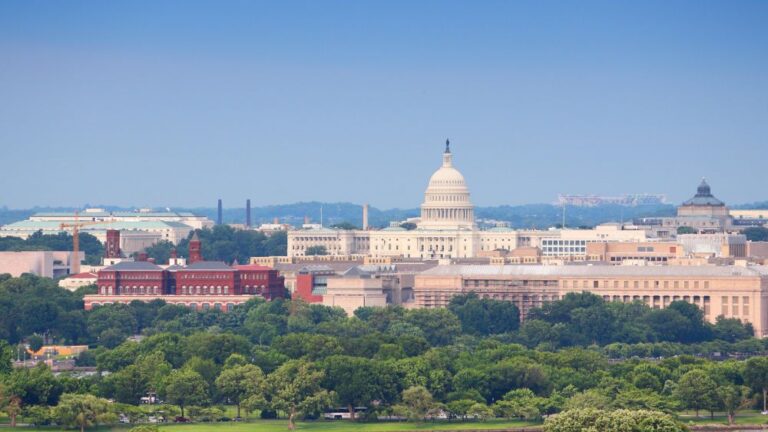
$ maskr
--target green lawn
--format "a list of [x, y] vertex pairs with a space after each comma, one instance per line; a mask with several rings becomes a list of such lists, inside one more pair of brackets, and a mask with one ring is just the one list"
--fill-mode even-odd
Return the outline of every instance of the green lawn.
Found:
[[[533, 423], [516, 421], [491, 420], [484, 422], [428, 422], [424, 423], [402, 422], [355, 423], [348, 421], [325, 421], [299, 422], [296, 430], [305, 431], [330, 431], [351, 432], [355, 431], [370, 432], [452, 430], [473, 430], [519, 428], [533, 425]], [[287, 420], [259, 420], [248, 422], [207, 423], [177, 424], [168, 424], [159, 426], [161, 431], [170, 432], [206, 432], [210, 431], [225, 432], [282, 432], [287, 431]], [[130, 426], [100, 427], [91, 431], [105, 432], [109, 431], [120, 432], [127, 432]], [[13, 429], [8, 427], [2, 430], [12, 432], [28, 432], [33, 429], [21, 427]], [[53, 427], [36, 429], [54, 432], [62, 429]]]
[[[724, 413], [716, 412], [713, 420], [710, 416], [709, 412], [703, 411], [699, 413], [700, 417], [696, 417], [693, 411], [678, 413], [678, 419], [682, 422], [687, 424], [691, 423], [698, 424], [727, 424], [727, 417]], [[738, 412], [735, 419], [737, 424], [768, 424], [768, 416], [760, 414], [760, 411], [754, 410], [743, 410]]]

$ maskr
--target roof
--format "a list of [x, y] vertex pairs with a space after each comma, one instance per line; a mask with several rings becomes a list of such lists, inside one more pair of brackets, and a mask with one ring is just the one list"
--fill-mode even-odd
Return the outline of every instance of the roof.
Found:
[[[110, 229], [121, 230], [139, 230], [176, 228], [192, 230], [190, 226], [180, 222], [170, 221], [118, 221], [114, 222], [108, 222], [85, 225], [79, 228], [79, 232], [98, 231]], [[61, 222], [57, 221], [40, 221], [25, 220], [3, 225], [3, 229], [18, 230], [39, 230], [60, 232], [68, 229], [60, 229]]]
[[118, 263], [107, 267], [101, 270], [106, 271], [162, 271], [162, 268], [155, 264], [145, 261], [122, 261]]
[[201, 270], [213, 270], [230, 271], [234, 271], [234, 268], [230, 267], [225, 263], [221, 261], [199, 261], [193, 263], [186, 266], [185, 270], [190, 270], [194, 271]]
[[258, 271], [272, 270], [272, 268], [267, 266], [263, 266], [254, 264], [249, 264], [247, 265], [234, 265], [234, 268], [238, 270], [249, 270], [253, 271], [260, 270]]
[[[123, 211], [116, 211], [112, 212], [104, 211], [99, 211], [85, 212], [81, 211], [78, 216], [84, 220], [91, 217], [110, 217], [108, 216], [122, 217], [199, 217], [190, 212], [145, 212]], [[70, 218], [75, 216], [75, 212], [41, 212], [31, 215], [34, 217], [63, 217]]]
[[704, 178], [698, 187], [697, 192], [694, 197], [682, 203], [683, 206], [724, 206], [725, 204], [721, 201], [712, 195], [710, 187]]
[[768, 276], [768, 267], [764, 266], [673, 266], [623, 266], [601, 265], [447, 265], [432, 268], [421, 273], [426, 276], [559, 276], [582, 277], [631, 277], [636, 276], [669, 277], [681, 276], [702, 277], [757, 276]]
[[93, 279], [97, 278], [97, 274], [96, 273], [88, 272], [82, 272], [84, 273], [73, 274], [75, 275], [71, 275], [66, 279]]
[[514, 230], [508, 227], [496, 226], [498, 227], [493, 227], [489, 229], [485, 230], [488, 232], [513, 232]]

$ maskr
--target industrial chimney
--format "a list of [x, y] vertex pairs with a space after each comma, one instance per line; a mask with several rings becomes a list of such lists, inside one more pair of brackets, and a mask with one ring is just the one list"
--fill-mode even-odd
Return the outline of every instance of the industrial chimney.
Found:
[[362, 229], [367, 231], [369, 226], [368, 221], [369, 205], [367, 203], [363, 205], [363, 214]]
[[222, 199], [218, 199], [218, 207], [217, 220], [217, 224], [220, 225], [222, 224]]
[[250, 199], [247, 199], [246, 204], [246, 220], [245, 222], [246, 228], [251, 228], [251, 203]]

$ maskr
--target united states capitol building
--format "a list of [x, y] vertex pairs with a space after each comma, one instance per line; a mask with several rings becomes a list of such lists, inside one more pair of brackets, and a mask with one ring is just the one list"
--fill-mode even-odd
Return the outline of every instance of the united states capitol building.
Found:
[[479, 229], [475, 221], [474, 207], [471, 201], [469, 188], [463, 175], [454, 165], [450, 144], [446, 142], [441, 165], [430, 177], [424, 196], [420, 217], [408, 221], [415, 223], [416, 229], [406, 229], [397, 222], [386, 228], [378, 230], [368, 230], [367, 217], [364, 211], [363, 230], [346, 230], [327, 228], [320, 225], [311, 225], [307, 228], [288, 231], [288, 257], [304, 257], [308, 248], [323, 247], [329, 256], [352, 256], [359, 255], [376, 258], [447, 259], [476, 258], [483, 256], [490, 256], [499, 251], [523, 250], [528, 247], [539, 248], [543, 256], [583, 256], [586, 252], [586, 244], [593, 241], [622, 241], [641, 242], [647, 240], [647, 231], [642, 229], [628, 229], [624, 226], [610, 225], [600, 226], [593, 230], [515, 230], [501, 226], [483, 230]]
[[500, 249], [511, 250], [518, 247], [518, 231], [503, 227], [479, 230], [475, 222], [474, 206], [471, 201], [469, 189], [463, 175], [454, 165], [450, 145], [448, 141], [442, 156], [442, 165], [431, 175], [421, 206], [421, 217], [415, 220], [416, 228], [410, 230], [397, 225], [379, 230], [368, 230], [364, 216], [364, 230], [337, 230], [320, 226], [309, 229], [293, 230], [288, 233], [288, 256], [304, 256], [307, 248], [320, 246], [324, 247], [329, 255], [364, 255], [374, 257], [395, 257], [429, 259], [474, 258], [482, 252]]

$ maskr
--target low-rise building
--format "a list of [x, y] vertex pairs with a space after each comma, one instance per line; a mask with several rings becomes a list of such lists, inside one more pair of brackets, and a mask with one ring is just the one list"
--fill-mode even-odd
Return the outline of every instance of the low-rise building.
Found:
[[654, 308], [664, 308], [677, 299], [700, 306], [707, 321], [714, 322], [719, 315], [752, 323], [758, 337], [768, 336], [768, 266], [745, 265], [653, 266], [568, 265], [555, 266], [539, 265], [441, 265], [416, 275], [413, 291], [414, 299], [407, 307], [446, 307], [454, 295], [475, 292], [483, 297], [514, 302], [520, 308], [523, 320], [530, 309], [561, 298], [567, 293], [587, 291], [597, 294], [609, 301], [631, 302], [640, 301]]
[[605, 262], [613, 264], [622, 264], [630, 262], [638, 263], [639, 262], [657, 264], [662, 264], [666, 263], [670, 260], [682, 255], [683, 249], [677, 242], [647, 241], [642, 242], [593, 242], [586, 245], [587, 260]]
[[244, 303], [254, 296], [260, 296], [268, 300], [284, 297], [284, 281], [277, 271], [271, 268], [252, 264], [230, 266], [222, 262], [204, 261], [200, 253], [201, 245], [197, 236], [193, 236], [189, 246], [190, 254], [188, 265], [174, 264], [164, 268], [148, 261], [122, 261], [102, 269], [98, 273], [97, 286], [98, 294], [84, 296], [85, 309], [89, 309], [103, 304], [120, 303], [129, 303], [134, 300], [147, 301], [159, 299], [171, 304], [183, 305], [195, 309], [203, 310], [212, 309], [230, 311], [235, 305]]
[[60, 280], [59, 279], [58, 285], [62, 288], [67, 289], [71, 291], [75, 291], [79, 288], [86, 286], [95, 284], [97, 280], [97, 272], [83, 272], [81, 273], [75, 274]]
[[[4, 251], [0, 253], [0, 274], [8, 273], [12, 276], [17, 277], [25, 273], [28, 273], [43, 277], [56, 278], [65, 277], [69, 275], [75, 262], [74, 257], [74, 253], [69, 251]], [[78, 257], [79, 261], [84, 260], [85, 256], [84, 252], [78, 252]]]

